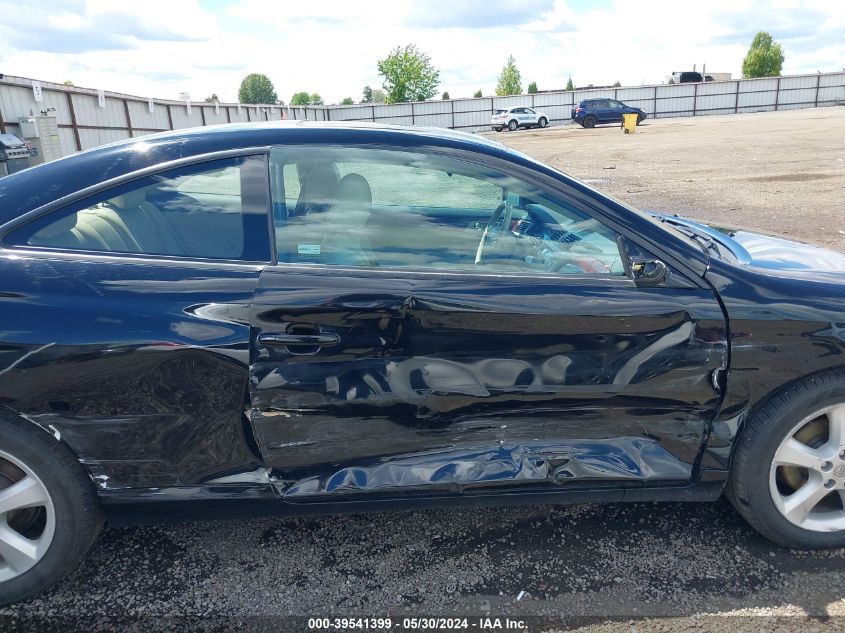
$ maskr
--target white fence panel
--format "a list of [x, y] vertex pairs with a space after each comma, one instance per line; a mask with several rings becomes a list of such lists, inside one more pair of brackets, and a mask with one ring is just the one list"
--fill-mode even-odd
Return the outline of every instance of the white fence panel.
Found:
[[742, 93], [747, 92], [770, 91], [776, 91], [778, 88], [778, 78], [761, 78], [757, 79], [747, 79], [739, 82], [739, 92]]
[[837, 86], [824, 87], [819, 89], [818, 100], [819, 105], [845, 104], [845, 85]]
[[808, 76], [781, 77], [778, 85], [780, 90], [808, 88], [815, 88], [819, 80], [819, 76], [808, 75]]
[[811, 88], [797, 89], [781, 91], [778, 101], [779, 104], [796, 104], [798, 103], [813, 104], [816, 98], [816, 87]]
[[738, 96], [737, 105], [739, 108], [758, 107], [763, 107], [769, 105], [774, 106], [777, 98], [777, 92], [773, 90], [769, 91], [740, 92]]
[[127, 104], [132, 122], [132, 127], [136, 129], [149, 130], [165, 130], [169, 129], [169, 120], [167, 114], [166, 107], [162, 105], [154, 105], [153, 113], [149, 113], [149, 106], [147, 102], [129, 101]]
[[636, 100], [644, 100], [652, 98], [654, 94], [653, 88], [647, 87], [641, 87], [639, 88], [621, 88], [617, 90], [615, 98], [627, 103]]

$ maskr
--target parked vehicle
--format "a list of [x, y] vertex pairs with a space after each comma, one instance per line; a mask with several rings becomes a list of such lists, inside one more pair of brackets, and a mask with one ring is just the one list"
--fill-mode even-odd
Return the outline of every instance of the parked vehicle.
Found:
[[549, 120], [548, 116], [544, 113], [528, 107], [516, 106], [507, 108], [494, 110], [491, 120], [492, 128], [497, 131], [501, 131], [506, 128], [510, 131], [514, 131], [521, 127], [528, 128], [537, 127], [544, 128], [548, 126]]
[[296, 122], [222, 126], [157, 134], [101, 147], [0, 179], [0, 603], [20, 600], [54, 583], [79, 562], [115, 509], [144, 503], [144, 517], [200, 516], [212, 501], [215, 516], [257, 505], [283, 514], [437, 506], [663, 500], [714, 501], [725, 491], [749, 523], [776, 543], [797, 548], [845, 547], [845, 254], [744, 231], [724, 232], [676, 217], [643, 215], [543, 164], [481, 137], [442, 130]]
[[632, 107], [614, 99], [601, 98], [584, 100], [571, 110], [571, 119], [586, 128], [591, 128], [598, 124], [613, 123], [621, 123], [625, 114], [633, 113], [638, 115], [637, 120], [638, 125], [647, 118], [645, 111], [640, 108]]

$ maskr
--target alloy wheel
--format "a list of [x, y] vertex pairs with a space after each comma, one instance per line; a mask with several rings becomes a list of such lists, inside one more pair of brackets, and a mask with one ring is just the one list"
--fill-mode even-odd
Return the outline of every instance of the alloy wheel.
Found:
[[55, 509], [47, 488], [28, 465], [0, 449], [0, 582], [8, 581], [25, 573], [37, 564], [48, 551], [55, 533]]
[[845, 402], [820, 410], [806, 417], [790, 431], [775, 452], [770, 471], [770, 492], [776, 508], [791, 523], [807, 530], [821, 532], [845, 530]]

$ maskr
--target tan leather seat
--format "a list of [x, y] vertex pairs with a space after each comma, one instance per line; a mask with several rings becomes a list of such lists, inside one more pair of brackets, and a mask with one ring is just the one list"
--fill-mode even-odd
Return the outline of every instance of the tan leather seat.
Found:
[[29, 241], [30, 245], [108, 252], [156, 254], [161, 255], [185, 255], [186, 251], [159, 209], [144, 199], [144, 189], [107, 200], [104, 204], [85, 209], [55, 221], [32, 236]]

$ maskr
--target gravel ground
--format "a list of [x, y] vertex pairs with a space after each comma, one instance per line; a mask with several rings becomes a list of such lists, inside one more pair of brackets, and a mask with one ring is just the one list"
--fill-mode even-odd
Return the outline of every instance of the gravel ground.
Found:
[[[841, 630], [845, 625], [845, 549], [811, 553], [778, 549], [753, 532], [724, 500], [714, 504], [653, 504], [453, 510], [302, 518], [272, 518], [106, 529], [81, 567], [56, 588], [25, 603], [0, 610], [0, 629], [120, 629], [307, 630], [304, 622], [277, 619], [283, 616], [347, 615], [404, 616], [459, 614], [529, 619], [522, 631], [675, 631]], [[675, 211], [706, 220], [728, 221], [814, 240], [845, 251], [845, 107], [766, 114], [648, 122], [632, 137], [611, 128], [588, 130], [573, 127], [495, 135], [511, 145], [551, 163], [640, 208]]]

